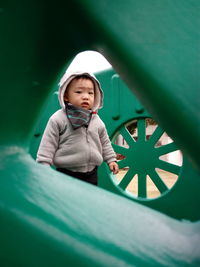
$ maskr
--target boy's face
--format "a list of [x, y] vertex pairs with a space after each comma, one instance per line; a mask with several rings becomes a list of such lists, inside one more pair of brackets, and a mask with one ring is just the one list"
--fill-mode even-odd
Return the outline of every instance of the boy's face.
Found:
[[72, 80], [72, 81], [65, 92], [64, 96], [64, 100], [70, 103], [75, 106], [83, 108], [88, 110], [92, 108], [94, 104], [94, 86], [93, 82], [89, 79], [83, 78], [79, 78], [81, 79], [76, 79]]

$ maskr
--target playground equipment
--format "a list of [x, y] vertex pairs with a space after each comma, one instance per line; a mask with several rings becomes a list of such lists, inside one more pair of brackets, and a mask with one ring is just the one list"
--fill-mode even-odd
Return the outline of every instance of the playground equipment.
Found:
[[[146, 119], [151, 117], [151, 116], [113, 69], [95, 73], [101, 83], [104, 93], [104, 107], [98, 112], [105, 123], [114, 146], [115, 151], [125, 156], [125, 159], [117, 161], [121, 170], [124, 167], [129, 167], [127, 172], [120, 183], [117, 178], [108, 171], [106, 164], [101, 165], [99, 176], [99, 186], [105, 189], [123, 196], [147, 206], [151, 207], [177, 219], [183, 219], [196, 220], [200, 218], [200, 211], [198, 205], [200, 200], [200, 196], [197, 189], [199, 185], [199, 175], [193, 169], [184, 156], [180, 165], [174, 164], [161, 159], [159, 157], [179, 149], [173, 142], [156, 147], [156, 145], [165, 131], [158, 126], [155, 127], [155, 130], [148, 141], [146, 134]], [[58, 86], [56, 86], [41, 116], [30, 145], [30, 152], [35, 160], [36, 155], [43, 132], [49, 118], [54, 112], [60, 108], [58, 100]], [[152, 199], [148, 197], [147, 175], [152, 179], [153, 183], [159, 192], [158, 198]], [[155, 169], [159, 167], [169, 173], [176, 174], [169, 179], [174, 180], [173, 185], [171, 189], [164, 178], [157, 173]], [[131, 122], [137, 123], [138, 127], [137, 141], [132, 137], [126, 126], [131, 124]], [[130, 146], [126, 148], [121, 145], [115, 145], [115, 136], [120, 133]], [[137, 179], [134, 174], [138, 174], [137, 193], [136, 195], [127, 190], [129, 183], [133, 182]], [[188, 190], [187, 198], [185, 200], [185, 188], [191, 188], [191, 195]], [[134, 186], [133, 183], [129, 186], [131, 190]], [[193, 179], [189, 179], [192, 175]]]
[[[80, 1], [66, 2], [58, 1], [56, 6], [48, 2], [48, 11], [44, 1], [37, 2], [33, 1], [8, 1], [0, 8], [1, 52], [0, 68], [1, 72], [1, 138], [0, 185], [1, 221], [0, 225], [1, 247], [0, 257], [2, 266], [166, 266], [199, 266], [200, 262], [199, 238], [200, 234], [199, 211], [199, 153], [200, 149], [199, 134], [199, 84], [197, 72], [199, 68], [198, 35], [199, 22], [198, 15], [199, 1], [168, 1], [164, 3], [156, 0], [153, 4], [148, 1], [116, 1], [112, 3], [103, 0], [95, 2], [90, 0]], [[109, 189], [125, 196], [123, 197], [81, 182], [35, 163], [33, 159], [28, 153], [30, 141], [34, 133], [35, 126], [44, 106], [45, 100], [55, 87], [59, 75], [63, 70], [66, 62], [79, 52], [87, 49], [96, 49], [105, 55], [130, 89], [134, 91], [143, 106], [134, 107], [138, 120], [143, 120], [146, 116], [146, 110], [173, 139], [177, 146], [183, 151], [184, 157], [178, 180], [173, 188], [154, 200], [145, 199], [145, 190], [142, 190], [143, 199], [135, 197], [130, 200], [125, 191], [120, 191], [112, 183], [112, 179], [102, 165], [101, 179], [110, 181]], [[110, 117], [106, 120], [106, 114], [101, 114], [107, 124], [111, 139], [124, 128], [129, 119], [116, 104]], [[113, 75], [100, 74], [105, 82]]]
[[[129, 167], [128, 171], [120, 183], [113, 174], [108, 173], [106, 164], [102, 165], [100, 174], [99, 185], [100, 186], [113, 192], [124, 196], [132, 200], [153, 208], [178, 219], [183, 219], [196, 220], [200, 218], [198, 204], [200, 200], [199, 194], [196, 189], [199, 187], [199, 175], [194, 169], [188, 161], [185, 155], [179, 165], [175, 163], [163, 160], [162, 156], [179, 149], [175, 142], [171, 141], [169, 143], [156, 146], [156, 144], [164, 134], [164, 130], [160, 126], [156, 126], [151, 136], [147, 136], [147, 124], [146, 119], [152, 117], [143, 106], [130, 91], [120, 78], [114, 71], [110, 70], [97, 74], [98, 79], [101, 81], [105, 96], [105, 103], [104, 108], [100, 110], [100, 114], [106, 124], [116, 152], [125, 156], [125, 158], [119, 161], [119, 168]], [[147, 178], [147, 174], [153, 182], [159, 192], [158, 198], [152, 199], [148, 198]], [[169, 186], [157, 170], [158, 168], [172, 174], [170, 179], [176, 180], [170, 189]], [[137, 123], [137, 138], [135, 141], [127, 129], [131, 122]], [[125, 147], [114, 144], [115, 136], [121, 134], [129, 146]], [[136, 195], [131, 194], [130, 190], [133, 188], [133, 182], [137, 179], [136, 174], [138, 178]], [[187, 201], [185, 196], [186, 192], [186, 188], [191, 188], [191, 193], [187, 189]]]

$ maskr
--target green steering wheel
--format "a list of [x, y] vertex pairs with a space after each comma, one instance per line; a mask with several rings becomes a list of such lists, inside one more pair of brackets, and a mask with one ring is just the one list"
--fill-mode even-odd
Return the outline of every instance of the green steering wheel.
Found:
[[[139, 119], [127, 122], [128, 123], [122, 125], [115, 134], [113, 140], [112, 138], [113, 147], [118, 156], [118, 162], [120, 170], [114, 182], [118, 189], [123, 190], [130, 196], [141, 198], [143, 199], [159, 197], [169, 191], [175, 184], [178, 178], [182, 166], [182, 154], [175, 144], [161, 128], [150, 118], [139, 118]], [[167, 158], [175, 152], [178, 153], [179, 163], [174, 163]]]

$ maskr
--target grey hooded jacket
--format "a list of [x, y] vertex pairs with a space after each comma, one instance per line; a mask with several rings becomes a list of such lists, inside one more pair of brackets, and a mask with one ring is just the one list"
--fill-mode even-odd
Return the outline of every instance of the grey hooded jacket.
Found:
[[40, 144], [37, 155], [37, 162], [47, 165], [53, 165], [57, 168], [65, 168], [73, 171], [82, 172], [91, 171], [95, 166], [99, 166], [104, 160], [108, 163], [116, 161], [116, 155], [112, 147], [104, 124], [97, 114], [93, 114], [88, 127], [81, 127], [75, 130], [74, 131], [66, 115], [64, 99], [64, 93], [68, 85], [72, 80], [76, 76], [84, 74], [91, 78], [94, 82], [95, 86], [95, 97], [93, 111], [96, 111], [102, 107], [103, 99], [103, 94], [99, 82], [92, 74], [85, 72], [77, 72], [71, 74], [65, 73], [60, 82], [59, 95], [59, 101], [62, 108], [54, 113], [49, 119]]

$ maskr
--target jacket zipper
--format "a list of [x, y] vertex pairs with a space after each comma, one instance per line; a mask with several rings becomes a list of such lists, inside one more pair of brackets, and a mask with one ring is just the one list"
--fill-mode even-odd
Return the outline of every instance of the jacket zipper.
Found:
[[[88, 168], [88, 166], [91, 159], [91, 149], [90, 142], [88, 136], [88, 128], [86, 128], [86, 138], [89, 148], [88, 155], [87, 168]], [[90, 170], [87, 169], [87, 170], [88, 171]]]

